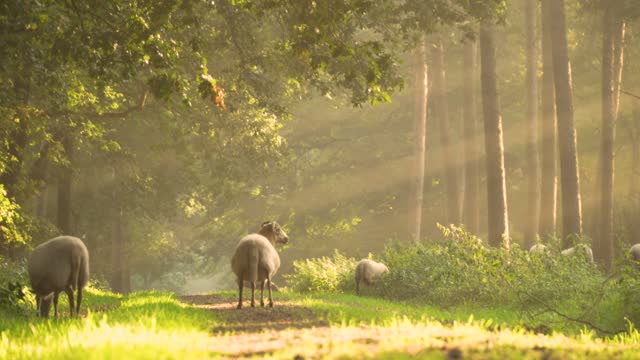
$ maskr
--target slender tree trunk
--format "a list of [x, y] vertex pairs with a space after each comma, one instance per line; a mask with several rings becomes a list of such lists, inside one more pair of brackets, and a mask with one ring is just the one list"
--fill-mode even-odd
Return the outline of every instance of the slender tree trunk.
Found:
[[480, 33], [481, 67], [482, 98], [484, 122], [488, 200], [488, 236], [489, 244], [495, 247], [502, 246], [509, 249], [510, 243], [504, 160], [504, 151], [502, 123], [497, 87], [494, 31], [492, 26], [483, 23]]
[[[73, 168], [70, 166], [63, 169], [63, 172], [58, 181], [57, 221], [57, 225], [61, 232], [68, 235], [72, 234], [71, 221], [71, 201], [72, 180]], [[65, 135], [62, 141], [64, 151], [69, 163], [72, 163], [73, 155], [73, 142], [70, 135]]]
[[554, 79], [556, 98], [556, 107], [558, 126], [558, 134], [559, 140], [562, 205], [563, 235], [563, 248], [571, 247], [571, 237], [575, 236], [580, 237], [582, 233], [582, 215], [578, 166], [577, 143], [572, 96], [571, 72], [567, 45], [564, 0], [553, 0], [550, 4], [550, 9], [552, 36], [552, 54], [554, 69]]
[[118, 293], [124, 293], [123, 284], [123, 278], [122, 274], [123, 266], [124, 244], [122, 224], [122, 216], [121, 211], [118, 207], [114, 212], [112, 227], [112, 236], [111, 259], [111, 266], [112, 274], [110, 283], [112, 291]]
[[540, 177], [538, 151], [537, 147], [538, 141], [538, 90], [537, 82], [538, 46], [537, 38], [536, 34], [537, 22], [536, 0], [526, 0], [525, 16], [526, 18], [526, 42], [527, 64], [527, 120], [528, 124], [527, 153], [528, 191], [527, 221], [524, 240], [526, 249], [535, 243], [538, 232], [539, 221], [540, 187]]
[[479, 221], [479, 198], [480, 188], [479, 173], [480, 155], [481, 151], [479, 141], [480, 132], [478, 128], [475, 103], [476, 105], [476, 42], [470, 40], [465, 43], [464, 52], [464, 134], [465, 168], [464, 214], [463, 219], [466, 226], [467, 230], [474, 234], [478, 234], [480, 230]]
[[427, 97], [428, 93], [428, 85], [427, 68], [425, 60], [425, 47], [424, 40], [422, 37], [416, 52], [416, 93], [415, 104], [416, 104], [414, 133], [415, 139], [414, 162], [414, 175], [412, 183], [412, 190], [409, 201], [410, 217], [409, 229], [410, 237], [414, 242], [420, 241], [421, 235], [422, 212], [424, 181], [426, 146]]
[[620, 82], [623, 61], [622, 42], [624, 35], [624, 22], [616, 18], [610, 6], [605, 11], [603, 17], [602, 70], [602, 121], [600, 167], [600, 200], [598, 205], [599, 213], [599, 232], [595, 239], [595, 258], [608, 269], [611, 265], [614, 249], [613, 218], [614, 155], [615, 131], [615, 124], [617, 116]]
[[454, 157], [454, 150], [451, 141], [451, 128], [449, 120], [449, 113], [447, 99], [447, 93], [444, 54], [444, 48], [442, 40], [439, 36], [432, 48], [433, 63], [431, 68], [433, 72], [432, 80], [433, 88], [432, 100], [434, 117], [439, 124], [440, 132], [440, 141], [442, 150], [442, 155], [443, 169], [445, 173], [447, 197], [447, 222], [451, 224], [460, 224], [460, 192], [457, 173], [458, 167]]
[[557, 164], [556, 155], [557, 142], [556, 144], [556, 124], [555, 93], [553, 73], [553, 64], [551, 44], [551, 16], [549, 12], [550, 0], [542, 0], [542, 42], [543, 64], [542, 91], [542, 133], [541, 146], [542, 150], [541, 167], [541, 185], [540, 204], [539, 233], [545, 236], [550, 235], [555, 235], [556, 231], [557, 207], [557, 181], [556, 168]]

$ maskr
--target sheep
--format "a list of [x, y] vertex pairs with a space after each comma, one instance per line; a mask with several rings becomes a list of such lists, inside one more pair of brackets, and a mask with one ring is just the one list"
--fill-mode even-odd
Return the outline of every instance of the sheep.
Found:
[[367, 285], [372, 285], [375, 280], [379, 278], [383, 275], [389, 272], [388, 268], [384, 264], [376, 262], [372, 260], [366, 259], [361, 259], [357, 264], [355, 270], [356, 292], [358, 295], [360, 292], [360, 283], [362, 282]]
[[[273, 282], [271, 282], [271, 287], [272, 291], [279, 291], [279, 286]], [[251, 282], [249, 281], [243, 281], [243, 284], [244, 288], [251, 288]]]
[[548, 254], [549, 252], [549, 250], [547, 246], [543, 244], [534, 244], [529, 250], [529, 255], [540, 254], [538, 255], [544, 254]]
[[640, 243], [636, 243], [631, 247], [629, 252], [631, 256], [631, 258], [639, 269], [640, 267]]
[[265, 280], [267, 284], [269, 296], [269, 307], [273, 307], [272, 292], [272, 285], [271, 280], [278, 270], [280, 266], [280, 258], [274, 246], [278, 243], [284, 244], [288, 243], [289, 238], [276, 221], [263, 223], [258, 233], [250, 234], [241, 239], [238, 244], [231, 260], [231, 267], [237, 278], [237, 282], [239, 290], [239, 298], [237, 308], [241, 310], [242, 306], [243, 286], [244, 281], [249, 281], [251, 285], [251, 306], [255, 308], [255, 288], [256, 282], [260, 282], [260, 305], [264, 308], [264, 301], [263, 297]]
[[578, 254], [579, 253], [583, 255], [589, 263], [593, 263], [594, 259], [593, 258], [593, 254], [592, 250], [588, 245], [582, 244], [578, 244], [575, 246], [561, 251], [562, 256], [574, 256]]
[[80, 239], [70, 236], [60, 236], [51, 239], [37, 246], [31, 254], [28, 261], [28, 272], [32, 288], [36, 296], [37, 309], [41, 317], [48, 317], [52, 299], [54, 307], [54, 316], [58, 316], [58, 303], [59, 293], [64, 291], [69, 296], [70, 311], [72, 318], [74, 313], [74, 303], [73, 292], [77, 289], [76, 315], [78, 315], [82, 300], [82, 292], [89, 279], [89, 254], [85, 245]]

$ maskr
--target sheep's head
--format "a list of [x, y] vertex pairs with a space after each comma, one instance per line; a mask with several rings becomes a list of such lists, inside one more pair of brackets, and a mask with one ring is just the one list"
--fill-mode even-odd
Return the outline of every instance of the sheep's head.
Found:
[[281, 227], [276, 221], [268, 221], [263, 223], [259, 232], [262, 235], [266, 237], [274, 244], [279, 243], [283, 244], [287, 244], [289, 239], [288, 236]]

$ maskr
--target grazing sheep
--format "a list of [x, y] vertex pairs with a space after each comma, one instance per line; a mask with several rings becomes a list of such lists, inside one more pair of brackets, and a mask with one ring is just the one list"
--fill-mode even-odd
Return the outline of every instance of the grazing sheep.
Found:
[[549, 254], [550, 251], [549, 250], [547, 246], [543, 244], [534, 244], [529, 250], [529, 255], [539, 254], [540, 255], [545, 254]]
[[73, 291], [77, 289], [76, 315], [78, 315], [82, 300], [82, 292], [89, 279], [89, 253], [83, 242], [78, 238], [70, 236], [61, 236], [49, 240], [37, 246], [29, 257], [28, 264], [28, 271], [31, 284], [36, 296], [37, 308], [41, 317], [48, 317], [52, 299], [54, 307], [54, 314], [57, 318], [58, 313], [57, 309], [59, 293], [64, 291], [69, 296], [70, 311], [72, 317], [74, 312], [74, 304]]
[[634, 244], [630, 249], [630, 254], [632, 259], [636, 264], [639, 268], [640, 266], [640, 243], [636, 243], [638, 244]]
[[576, 246], [566, 249], [561, 252], [562, 255], [567, 256], [574, 256], [578, 254], [582, 254], [586, 259], [589, 263], [593, 263], [593, 254], [592, 250], [588, 245], [582, 244], [577, 244]]
[[367, 285], [371, 285], [376, 279], [389, 272], [388, 268], [384, 264], [380, 263], [367, 259], [362, 259], [357, 263], [355, 271], [356, 293], [359, 294], [360, 292], [360, 283], [362, 282]]
[[259, 282], [261, 291], [260, 298], [260, 305], [264, 307], [264, 302], [263, 297], [265, 280], [267, 284], [269, 295], [269, 306], [273, 308], [272, 291], [272, 285], [271, 280], [278, 270], [280, 266], [280, 259], [275, 247], [276, 243], [288, 244], [288, 237], [276, 221], [263, 223], [258, 233], [245, 236], [238, 244], [231, 260], [231, 267], [236, 276], [239, 289], [239, 298], [237, 308], [242, 309], [243, 282], [246, 281], [250, 282], [251, 292], [251, 306], [255, 307], [255, 288], [256, 282]]
[[[279, 291], [279, 285], [278, 287], [275, 283], [271, 282], [271, 289], [274, 291]], [[243, 281], [243, 286], [246, 288], [251, 288], [251, 282], [249, 281]]]

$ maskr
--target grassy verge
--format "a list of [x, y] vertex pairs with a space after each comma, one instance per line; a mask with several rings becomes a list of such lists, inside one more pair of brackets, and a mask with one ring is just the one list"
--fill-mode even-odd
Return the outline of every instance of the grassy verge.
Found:
[[[17, 316], [3, 316], [0, 338], [0, 358], [15, 359], [25, 359], [42, 358], [48, 359], [69, 358], [89, 359], [118, 358], [182, 358], [194, 354], [191, 349], [197, 349], [196, 343], [207, 339], [208, 335], [207, 329], [211, 326], [211, 319], [207, 311], [196, 309], [180, 302], [176, 297], [170, 294], [155, 292], [136, 293], [125, 297], [89, 288], [86, 292], [84, 309], [90, 309], [85, 317], [71, 320], [68, 316], [68, 306], [65, 298], [61, 297], [60, 311], [64, 315], [57, 319], [43, 320], [35, 317], [35, 311]], [[204, 350], [201, 355], [207, 355]]]
[[[520, 312], [513, 310], [460, 307], [446, 309], [347, 294], [304, 294], [281, 292], [275, 294], [276, 309], [249, 308], [234, 310], [235, 292], [223, 292], [214, 294], [198, 308], [184, 303], [171, 294], [156, 292], [140, 292], [125, 297], [89, 288], [85, 303], [89, 313], [79, 319], [69, 319], [66, 301], [60, 307], [65, 316], [58, 319], [41, 320], [35, 317], [35, 310], [21, 314], [0, 313], [0, 359], [105, 359], [109, 358], [164, 359], [237, 357], [254, 356], [261, 358], [290, 359], [298, 355], [311, 358], [380, 358], [385, 359], [408, 358], [442, 359], [464, 357], [486, 359], [509, 358], [537, 359], [548, 358], [585, 358], [594, 359], [623, 358], [634, 359], [640, 352], [640, 334], [633, 328], [625, 335], [609, 338], [597, 338], [593, 332], [581, 330], [568, 334], [554, 332], [546, 335], [534, 333], [523, 326]], [[254, 327], [237, 327], [252, 322]]]

